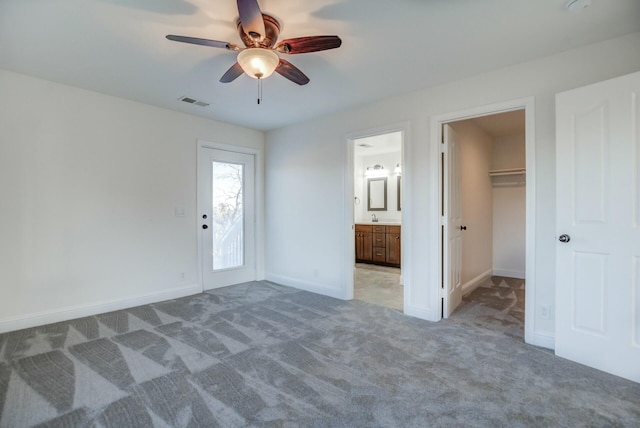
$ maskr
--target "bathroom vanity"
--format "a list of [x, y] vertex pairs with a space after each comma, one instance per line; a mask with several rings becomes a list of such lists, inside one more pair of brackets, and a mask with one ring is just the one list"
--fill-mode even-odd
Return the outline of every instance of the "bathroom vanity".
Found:
[[400, 267], [401, 261], [401, 226], [398, 224], [386, 223], [359, 223], [355, 225], [355, 232], [356, 262], [383, 265], [387, 266]]

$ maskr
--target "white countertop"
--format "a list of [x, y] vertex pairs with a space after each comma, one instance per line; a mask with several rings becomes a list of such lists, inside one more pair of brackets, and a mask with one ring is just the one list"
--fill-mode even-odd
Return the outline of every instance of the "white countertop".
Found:
[[394, 226], [401, 226], [401, 223], [399, 222], [383, 222], [385, 221], [374, 222], [368, 221], [370, 222], [357, 222], [354, 224], [363, 225], [375, 225]]

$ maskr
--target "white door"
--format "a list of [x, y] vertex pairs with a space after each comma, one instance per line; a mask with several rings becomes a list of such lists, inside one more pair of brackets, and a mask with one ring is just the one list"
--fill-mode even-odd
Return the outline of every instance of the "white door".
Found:
[[461, 270], [462, 256], [462, 227], [459, 170], [459, 148], [454, 131], [450, 126], [445, 124], [443, 128], [443, 151], [445, 158], [442, 166], [444, 167], [446, 162], [445, 174], [443, 182], [443, 228], [441, 232], [445, 238], [443, 242], [443, 282], [444, 294], [443, 317], [447, 319], [461, 302], [462, 298]]
[[203, 288], [206, 290], [256, 280], [255, 218], [255, 164], [254, 155], [204, 147], [199, 147], [198, 158], [198, 224], [201, 247]]
[[556, 98], [557, 247], [556, 286], [556, 355], [639, 382], [640, 382], [640, 107], [637, 102], [640, 91], [640, 72], [559, 94]]

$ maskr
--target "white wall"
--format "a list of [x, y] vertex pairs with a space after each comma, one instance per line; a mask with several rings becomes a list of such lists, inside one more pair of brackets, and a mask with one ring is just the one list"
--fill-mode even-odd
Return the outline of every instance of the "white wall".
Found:
[[[355, 219], [356, 222], [371, 222], [374, 212], [381, 222], [400, 222], [402, 212], [397, 210], [397, 177], [393, 172], [397, 164], [401, 162], [401, 152], [387, 153], [357, 157], [355, 171], [362, 173], [353, 178], [357, 187], [353, 193], [361, 199], [361, 203], [354, 207]], [[367, 178], [363, 176], [367, 166], [372, 166], [378, 164], [383, 165], [388, 172], [387, 179], [387, 211], [369, 211], [367, 201]]]
[[640, 33], [487, 73], [470, 78], [408, 94], [267, 133], [266, 160], [266, 242], [266, 277], [295, 286], [342, 297], [348, 296], [345, 283], [351, 268], [347, 261], [352, 248], [347, 248], [345, 221], [346, 164], [348, 158], [347, 135], [406, 122], [410, 129], [405, 141], [403, 181], [411, 190], [406, 194], [403, 230], [404, 239], [403, 267], [407, 313], [434, 319], [439, 305], [432, 292], [437, 285], [429, 282], [431, 272], [440, 267], [432, 265], [437, 256], [430, 253], [429, 244], [439, 237], [431, 235], [435, 200], [432, 194], [431, 146], [438, 143], [430, 141], [430, 117], [489, 104], [533, 96], [535, 100], [536, 204], [536, 247], [535, 288], [536, 314], [533, 327], [536, 342], [553, 343], [554, 321], [538, 317], [540, 305], [553, 305], [555, 292], [555, 123], [554, 96], [558, 92], [640, 70]]
[[[525, 272], [525, 259], [526, 205], [525, 201], [526, 189], [524, 184], [512, 184], [525, 180], [525, 176], [501, 176], [494, 178], [496, 185], [493, 189], [493, 266], [494, 274], [504, 276], [519, 278], [524, 278]], [[525, 168], [525, 134], [497, 138], [494, 140], [493, 165], [492, 169]]]
[[460, 156], [459, 172], [460, 182], [462, 222], [467, 228], [462, 234], [462, 264], [461, 279], [463, 287], [465, 293], [480, 280], [491, 274], [493, 263], [492, 253], [493, 235], [493, 190], [491, 180], [488, 174], [493, 162], [493, 138], [469, 120], [450, 123], [456, 133]]
[[[197, 292], [200, 288], [197, 269], [196, 224], [196, 139], [262, 149], [264, 142], [264, 133], [203, 119], [0, 70], [0, 317], [0, 331], [7, 330], [127, 305]], [[186, 209], [184, 218], [173, 215], [176, 206]]]

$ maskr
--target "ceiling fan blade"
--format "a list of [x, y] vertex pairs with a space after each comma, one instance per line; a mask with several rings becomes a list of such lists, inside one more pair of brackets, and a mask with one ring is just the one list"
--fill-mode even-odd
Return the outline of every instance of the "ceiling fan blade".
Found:
[[341, 46], [342, 42], [338, 36], [310, 36], [306, 37], [303, 37], [288, 39], [281, 41], [276, 45], [275, 49], [282, 53], [293, 54], [297, 54], [306, 53], [338, 48]]
[[237, 0], [237, 4], [239, 13], [239, 18], [245, 33], [254, 41], [260, 41], [265, 38], [266, 33], [265, 26], [261, 10], [260, 9], [257, 0]]
[[275, 70], [278, 73], [289, 80], [299, 85], [306, 85], [310, 81], [308, 77], [301, 71], [296, 67], [284, 59], [280, 59], [279, 63]]
[[236, 62], [232, 67], [227, 70], [220, 80], [221, 83], [229, 83], [233, 81], [238, 77], [244, 72], [239, 63]]
[[167, 35], [166, 38], [170, 40], [180, 42], [193, 44], [226, 49], [231, 50], [239, 50], [239, 47], [237, 45], [227, 42], [199, 38], [183, 36], [173, 35]]

